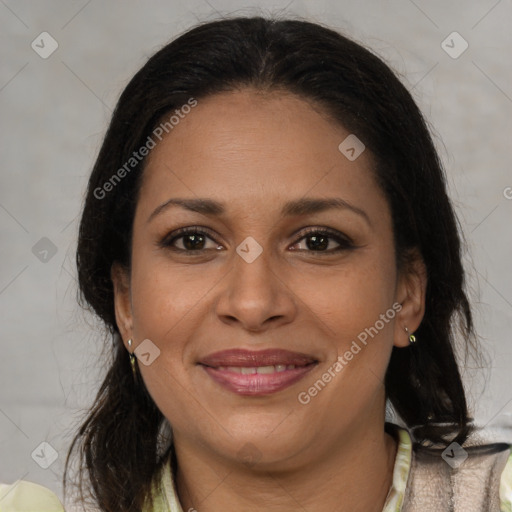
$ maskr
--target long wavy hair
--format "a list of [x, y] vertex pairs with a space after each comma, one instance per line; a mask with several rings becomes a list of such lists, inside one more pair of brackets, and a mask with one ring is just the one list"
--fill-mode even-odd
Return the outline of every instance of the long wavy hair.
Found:
[[78, 459], [78, 483], [83, 501], [88, 497], [103, 512], [139, 511], [150, 503], [151, 483], [165, 460], [173, 453], [171, 439], [161, 437], [166, 421], [139, 378], [133, 380], [129, 360], [116, 326], [111, 266], [116, 261], [130, 268], [132, 223], [146, 157], [105, 193], [99, 190], [142, 147], [162, 118], [189, 101], [245, 87], [290, 92], [319, 105], [324, 113], [362, 140], [375, 159], [374, 177], [386, 196], [392, 215], [397, 267], [407, 265], [411, 248], [419, 251], [427, 268], [426, 313], [415, 334], [419, 342], [408, 348], [393, 348], [385, 382], [386, 395], [400, 419], [413, 431], [416, 441], [433, 443], [464, 442], [473, 429], [456, 356], [455, 343], [460, 339], [462, 352], [477, 348], [470, 305], [467, 297], [461, 251], [463, 235], [447, 193], [446, 178], [427, 125], [412, 96], [390, 68], [371, 51], [328, 27], [300, 20], [278, 20], [259, 17], [239, 17], [198, 24], [162, 48], [135, 74], [120, 96], [88, 183], [80, 226], [76, 257], [81, 304], [92, 308], [106, 326], [110, 340], [108, 368], [103, 383], [67, 454], [64, 487], [69, 479], [70, 460]]

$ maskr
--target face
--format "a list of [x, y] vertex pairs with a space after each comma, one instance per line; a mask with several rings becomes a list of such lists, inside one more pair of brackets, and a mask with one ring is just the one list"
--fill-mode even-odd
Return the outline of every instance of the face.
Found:
[[117, 265], [114, 270], [117, 322], [124, 340], [133, 339], [133, 347], [141, 346], [138, 364], [149, 393], [172, 426], [176, 445], [198, 446], [217, 457], [236, 462], [252, 457], [268, 467], [304, 462], [329, 451], [338, 439], [349, 439], [383, 425], [385, 397], [383, 380], [393, 345], [407, 346], [406, 325], [412, 333], [422, 320], [424, 281], [414, 273], [397, 272], [390, 209], [372, 174], [372, 159], [368, 149], [353, 161], [337, 148], [350, 133], [324, 116], [319, 108], [293, 95], [275, 92], [264, 94], [248, 89], [212, 96], [200, 101], [153, 150], [148, 158], [133, 225], [132, 266], [125, 274]]

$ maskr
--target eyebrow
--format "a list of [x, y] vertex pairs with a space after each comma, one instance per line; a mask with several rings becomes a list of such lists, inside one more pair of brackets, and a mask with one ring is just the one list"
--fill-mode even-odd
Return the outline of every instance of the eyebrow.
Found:
[[[313, 214], [325, 211], [330, 209], [349, 210], [364, 218], [367, 223], [371, 226], [371, 222], [367, 213], [363, 210], [351, 204], [347, 201], [341, 198], [303, 198], [286, 202], [281, 211], [281, 216], [286, 217]], [[147, 219], [148, 223], [159, 214], [172, 207], [180, 207], [187, 210], [205, 215], [214, 216], [222, 216], [226, 211], [224, 204], [215, 200], [204, 198], [171, 198], [156, 208]]]

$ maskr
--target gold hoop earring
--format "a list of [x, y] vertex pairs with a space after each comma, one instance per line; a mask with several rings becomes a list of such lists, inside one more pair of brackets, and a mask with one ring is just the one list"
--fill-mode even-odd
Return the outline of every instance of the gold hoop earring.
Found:
[[[410, 343], [411, 344], [416, 342], [416, 337], [412, 334], [410, 334], [408, 338]], [[409, 331], [407, 327], [404, 327], [405, 330], [408, 335]]]
[[[129, 357], [132, 370], [133, 377], [135, 378], [136, 376], [136, 358], [133, 352], [129, 352]], [[131, 349], [132, 345], [132, 339], [129, 339], [127, 342], [129, 348]]]

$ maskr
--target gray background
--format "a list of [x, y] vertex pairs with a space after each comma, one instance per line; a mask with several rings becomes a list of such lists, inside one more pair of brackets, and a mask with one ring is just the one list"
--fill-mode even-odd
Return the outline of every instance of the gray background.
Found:
[[[41, 483], [62, 496], [60, 481], [67, 447], [83, 408], [89, 405], [99, 384], [103, 335], [93, 319], [77, 307], [74, 256], [78, 218], [85, 186], [115, 102], [126, 83], [154, 51], [196, 22], [231, 14], [271, 14], [298, 16], [328, 24], [371, 47], [398, 71], [433, 126], [437, 144], [448, 173], [450, 191], [467, 238], [466, 260], [479, 335], [489, 355], [488, 371], [467, 370], [465, 376], [477, 420], [488, 428], [512, 420], [512, 354], [510, 335], [512, 324], [511, 227], [512, 207], [511, 138], [512, 113], [512, 29], [512, 4], [510, 0], [452, 1], [389, 0], [365, 2], [328, 0], [260, 1], [196, 0], [186, 1], [87, 1], [37, 2], [0, 0], [1, 68], [0, 75], [1, 153], [0, 224], [1, 248], [0, 288], [1, 332], [0, 381], [0, 482], [11, 483], [19, 478]], [[30, 46], [43, 30], [49, 32], [60, 46], [51, 56], [44, 60]], [[58, 452], [58, 459], [47, 469], [40, 468], [30, 455], [44, 440]], [[440, 45], [451, 32], [458, 31], [470, 46], [457, 58], [450, 57]]]

